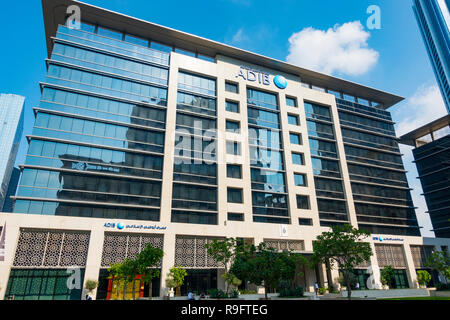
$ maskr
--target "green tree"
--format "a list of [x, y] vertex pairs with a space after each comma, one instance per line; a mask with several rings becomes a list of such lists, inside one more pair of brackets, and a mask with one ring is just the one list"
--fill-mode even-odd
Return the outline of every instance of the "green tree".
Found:
[[445, 252], [441, 251], [434, 251], [429, 257], [426, 263], [426, 266], [430, 267], [443, 275], [447, 280], [450, 279], [450, 259], [449, 255]]
[[420, 286], [426, 286], [431, 280], [431, 276], [429, 272], [425, 270], [421, 270], [417, 271], [417, 282], [418, 282]]
[[137, 272], [141, 275], [141, 279], [143, 283], [149, 285], [149, 298], [152, 299], [152, 280], [155, 278], [160, 276], [160, 270], [155, 268], [160, 262], [164, 254], [162, 250], [158, 248], [155, 248], [149, 244], [136, 256], [137, 268]]
[[185, 277], [187, 276], [187, 272], [183, 267], [179, 266], [174, 266], [168, 271], [170, 271], [167, 275], [168, 280], [166, 280], [166, 284], [168, 283], [173, 285], [176, 289], [176, 295], [179, 296], [181, 295], [181, 286], [183, 285]]
[[223, 240], [214, 239], [210, 242], [205, 245], [208, 255], [212, 257], [218, 263], [223, 265], [225, 270], [222, 276], [225, 281], [226, 285], [226, 293], [228, 296], [230, 286], [232, 285], [232, 281], [235, 277], [234, 275], [230, 274], [229, 269], [231, 264], [234, 259], [236, 254], [237, 242], [234, 238], [227, 238]]
[[369, 243], [362, 241], [371, 234], [363, 230], [359, 230], [348, 224], [333, 226], [331, 231], [325, 232], [318, 236], [316, 241], [313, 242], [313, 252], [312, 263], [325, 263], [330, 270], [336, 264], [343, 274], [347, 289], [348, 299], [351, 299], [351, 275], [357, 265], [369, 260], [373, 253]]
[[132, 284], [132, 298], [134, 301], [135, 297], [135, 284], [134, 282], [138, 273], [139, 273], [137, 261], [132, 259], [126, 258], [120, 265], [120, 274], [121, 274], [123, 278], [125, 283], [124, 284], [123, 299], [126, 300], [127, 285], [130, 283]]
[[116, 297], [118, 297], [120, 288], [120, 282], [122, 277], [121, 270], [121, 263], [114, 263], [113, 265], [112, 263], [108, 269], [108, 273], [109, 273], [108, 279], [111, 279], [118, 282], [116, 294]]
[[256, 247], [253, 245], [245, 246], [241, 248], [236, 256], [232, 266], [229, 271], [241, 279], [246, 279], [256, 285], [263, 285], [265, 289], [265, 299], [271, 288], [277, 288], [281, 279], [292, 279], [295, 274], [296, 265], [295, 264], [295, 260], [290, 252], [279, 252], [272, 248], [268, 247], [266, 243], [262, 242]]
[[385, 286], [393, 286], [394, 279], [395, 275], [395, 270], [392, 266], [388, 265], [387, 264], [380, 272], [380, 282]]

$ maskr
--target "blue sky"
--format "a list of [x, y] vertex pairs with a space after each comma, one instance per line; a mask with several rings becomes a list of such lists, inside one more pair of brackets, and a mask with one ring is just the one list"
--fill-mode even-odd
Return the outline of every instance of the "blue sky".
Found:
[[[360, 21], [362, 28], [360, 35], [367, 33], [367, 37], [362, 44], [363, 50], [375, 52], [377, 58], [363, 74], [352, 74], [338, 69], [333, 71], [333, 75], [403, 96], [406, 100], [391, 109], [394, 119], [398, 124], [401, 133], [439, 117], [445, 110], [436, 87], [436, 82], [412, 10], [412, 0], [326, 0], [320, 1], [300, 0], [258, 1], [246, 0], [149, 1], [145, 0], [85, 0], [85, 2], [159, 24], [285, 61], [292, 49], [289, 39], [306, 28], [325, 31], [339, 24], [331, 33], [345, 23]], [[11, 1], [0, 12], [2, 40], [6, 44], [0, 54], [1, 62], [0, 92], [19, 94], [27, 97], [24, 134], [30, 134], [34, 120], [32, 108], [39, 104], [40, 93], [38, 82], [44, 80], [46, 51], [41, 4], [39, 0], [27, 1]], [[411, 185], [420, 223], [424, 226], [423, 235], [430, 235], [431, 224], [425, 213], [426, 209], [412, 159], [410, 149], [402, 147], [406, 169], [410, 171], [408, 177]], [[370, 5], [377, 5], [381, 10], [381, 29], [368, 30], [366, 24], [368, 18], [367, 9]], [[27, 145], [24, 137], [16, 163], [23, 163]], [[313, 52], [317, 51], [317, 44], [310, 46], [301, 41], [302, 58], [308, 55], [308, 47], [314, 48]]]

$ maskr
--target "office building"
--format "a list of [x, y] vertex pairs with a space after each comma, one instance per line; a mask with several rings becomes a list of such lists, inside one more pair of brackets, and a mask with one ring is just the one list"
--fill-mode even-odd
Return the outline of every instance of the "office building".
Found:
[[445, 116], [412, 131], [400, 137], [400, 143], [406, 144], [414, 147], [413, 154], [422, 186], [424, 196], [426, 201], [434, 232], [436, 237], [443, 238], [450, 238], [450, 115]]
[[[421, 238], [390, 114], [388, 109], [403, 99], [399, 96], [312, 71], [206, 39], [76, 1], [42, 0], [48, 52], [48, 71], [46, 79], [41, 82], [42, 98], [35, 110], [36, 118], [32, 134], [28, 138], [30, 144], [15, 200], [14, 214], [0, 215], [0, 225], [6, 223], [6, 260], [0, 267], [2, 294], [20, 299], [68, 299], [80, 297], [81, 290], [55, 286], [42, 293], [42, 286], [30, 293], [24, 289], [30, 283], [64, 283], [69, 266], [78, 266], [84, 282], [89, 279], [101, 281], [95, 295], [99, 299], [112, 299], [115, 294], [107, 269], [112, 264], [134, 256], [148, 243], [165, 250], [161, 265], [161, 279], [154, 280], [153, 295], [165, 295], [165, 276], [173, 265], [180, 265], [189, 271], [182, 293], [189, 289], [197, 292], [224, 286], [221, 267], [206, 252], [205, 245], [216, 238], [233, 237], [257, 244], [263, 241], [280, 250], [290, 249], [310, 256], [314, 239], [332, 225], [347, 223], [373, 233], [369, 240], [375, 254], [368, 265], [362, 266], [358, 274], [365, 278], [368, 267], [378, 276], [380, 267], [390, 264], [396, 267], [398, 287], [415, 287], [415, 269], [423, 267], [423, 250], [448, 246], [447, 240]], [[328, 272], [319, 264], [315, 270], [307, 270], [298, 283], [311, 291], [316, 280], [323, 286], [334, 281], [338, 270]], [[81, 29], [71, 28], [64, 24], [68, 5], [78, 5], [82, 16]]]
[[435, 76], [448, 112], [450, 114], [450, 11], [449, 13], [450, 4], [450, 0], [414, 0], [413, 8], [419, 28], [427, 50], [428, 55], [432, 65]]
[[22, 137], [24, 116], [24, 104], [25, 98], [21, 96], [10, 94], [0, 94], [0, 165], [0, 208], [2, 208], [6, 199], [8, 188], [20, 143]]

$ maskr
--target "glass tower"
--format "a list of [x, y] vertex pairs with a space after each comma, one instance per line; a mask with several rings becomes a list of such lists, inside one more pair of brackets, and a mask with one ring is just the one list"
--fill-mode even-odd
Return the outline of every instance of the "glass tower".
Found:
[[433, 69], [445, 103], [448, 113], [450, 113], [450, 15], [449, 11], [450, 5], [450, 0], [414, 0], [414, 4], [413, 9], [430, 59], [432, 63]]
[[24, 112], [24, 104], [25, 98], [21, 96], [10, 94], [0, 94], [0, 177], [0, 208], [2, 208], [6, 199], [7, 192], [20, 142], [23, 130]]

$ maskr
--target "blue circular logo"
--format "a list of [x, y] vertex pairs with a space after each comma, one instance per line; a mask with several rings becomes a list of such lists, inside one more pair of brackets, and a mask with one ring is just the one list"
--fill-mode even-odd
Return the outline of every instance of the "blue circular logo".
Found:
[[123, 223], [119, 222], [117, 225], [117, 228], [120, 230], [122, 230], [124, 227]]
[[280, 75], [276, 75], [273, 80], [275, 85], [280, 89], [285, 89], [287, 86], [287, 82], [286, 78]]

